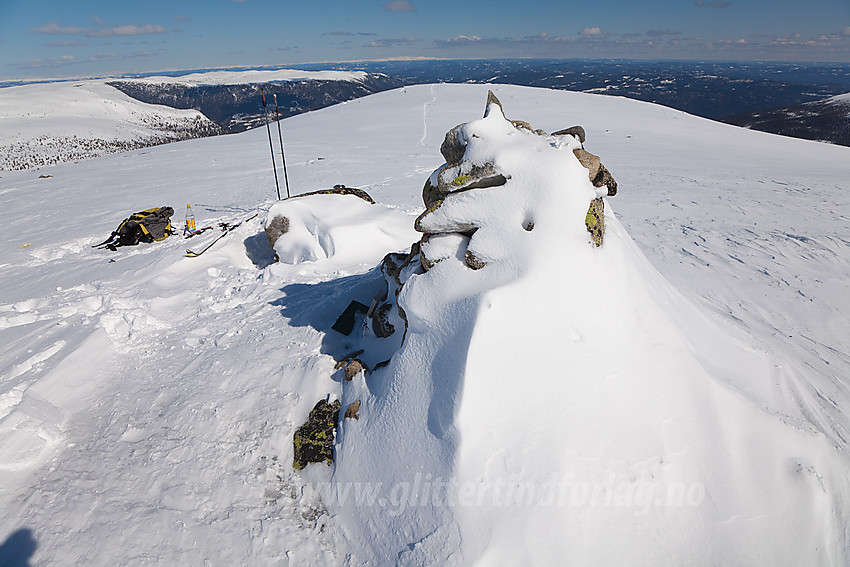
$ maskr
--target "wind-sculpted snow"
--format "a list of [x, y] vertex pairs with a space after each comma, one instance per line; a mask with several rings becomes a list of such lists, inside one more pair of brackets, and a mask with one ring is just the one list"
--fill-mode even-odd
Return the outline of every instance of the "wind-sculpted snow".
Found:
[[[690, 305], [652, 268], [610, 211], [604, 218], [609, 230], [601, 247], [592, 246], [584, 221], [588, 204], [599, 196], [572, 150], [580, 145], [578, 139], [535, 133], [508, 122], [497, 103], [491, 103], [484, 119], [467, 123], [457, 136], [465, 142], [464, 161], [490, 164], [503, 175], [503, 184], [453, 192], [417, 220], [420, 231], [472, 234], [455, 242], [463, 249], [430, 262], [428, 271], [409, 277], [398, 298], [408, 324], [405, 341], [387, 367], [343, 390], [343, 405], [362, 400], [358, 424], [344, 424], [334, 479], [339, 485], [378, 484], [390, 488], [391, 510], [345, 505], [334, 506], [359, 558], [381, 564], [429, 565], [604, 564], [826, 564], [842, 557], [850, 482], [846, 475], [847, 458], [812, 427], [778, 385], [792, 378], [781, 359], [761, 352]], [[482, 264], [470, 266], [470, 251]]]
[[[588, 201], [598, 195], [566, 136], [539, 135], [480, 118], [487, 86], [427, 85], [367, 97], [282, 121], [293, 195], [344, 184], [366, 190], [376, 201], [367, 227], [345, 218], [360, 247], [334, 246], [333, 256], [294, 264], [275, 262], [261, 222], [276, 195], [264, 129], [24, 171], [0, 172], [0, 510], [0, 549], [31, 533], [33, 565], [104, 564], [353, 565], [370, 564], [846, 564], [850, 553], [847, 535], [847, 465], [850, 290], [847, 171], [850, 149], [742, 130], [636, 101], [519, 87], [493, 86], [508, 115], [552, 132], [581, 123], [587, 151], [600, 156], [620, 188], [606, 203], [604, 243], [596, 247], [585, 225]], [[444, 219], [482, 225], [475, 234], [445, 233], [422, 244], [434, 265], [407, 262], [426, 180], [442, 167], [444, 134], [459, 124], [478, 135], [460, 155], [499, 166], [506, 183], [458, 192], [445, 200]], [[112, 252], [91, 249], [134, 210], [191, 203], [199, 226], [244, 221], [200, 258], [184, 257], [197, 242], [177, 237]], [[293, 471], [293, 436], [319, 400], [341, 401], [333, 465], [318, 463]], [[384, 309], [380, 338], [360, 318], [349, 336], [331, 329], [353, 299], [368, 306], [383, 291], [390, 301], [398, 290], [406, 321], [396, 309]], [[408, 229], [378, 238], [372, 222], [399, 221], [408, 212]], [[357, 357], [369, 370], [347, 374], [336, 362]], [[470, 246], [485, 266], [472, 270], [465, 252]]]

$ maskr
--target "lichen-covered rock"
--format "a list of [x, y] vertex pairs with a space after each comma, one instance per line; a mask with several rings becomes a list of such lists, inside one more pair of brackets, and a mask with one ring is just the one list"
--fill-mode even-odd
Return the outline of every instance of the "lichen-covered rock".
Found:
[[597, 198], [591, 201], [585, 220], [586, 227], [591, 236], [592, 243], [597, 246], [602, 246], [604, 235], [604, 202], [601, 198]]
[[337, 399], [331, 405], [325, 400], [320, 400], [311, 411], [307, 421], [297, 429], [293, 437], [294, 456], [293, 461], [293, 468], [299, 471], [311, 463], [325, 462], [330, 466], [333, 462], [334, 432], [339, 419], [340, 403]]
[[352, 188], [341, 185], [337, 185], [332, 188], [314, 191], [301, 194], [290, 197], [290, 199], [314, 195], [327, 194], [352, 195], [362, 199], [371, 204], [375, 204], [375, 202], [366, 191], [356, 188]]
[[498, 171], [492, 163], [486, 163], [481, 165], [468, 162], [461, 163], [444, 167], [438, 174], [438, 191], [443, 194], [471, 189], [492, 187], [504, 185], [508, 177]]

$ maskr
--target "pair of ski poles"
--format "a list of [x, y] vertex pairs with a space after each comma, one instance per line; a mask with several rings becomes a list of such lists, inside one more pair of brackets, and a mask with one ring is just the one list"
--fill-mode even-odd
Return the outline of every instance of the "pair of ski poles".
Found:
[[[262, 102], [264, 109], [264, 115], [267, 128], [270, 146], [272, 162], [278, 200], [281, 199], [280, 189], [279, 184], [274, 156], [274, 152], [265, 96], [263, 88], [261, 88]], [[278, 128], [281, 152], [287, 197], [290, 198], [290, 193], [286, 168], [284, 149], [280, 124], [279, 108], [277, 102], [276, 94], [273, 94], [273, 98], [275, 107], [276, 119]]]

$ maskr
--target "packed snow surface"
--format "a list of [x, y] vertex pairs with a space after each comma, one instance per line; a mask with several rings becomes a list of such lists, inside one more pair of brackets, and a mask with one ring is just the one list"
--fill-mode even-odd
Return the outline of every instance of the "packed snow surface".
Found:
[[[266, 131], [194, 140], [33, 171], [0, 173], [2, 245], [0, 256], [0, 550], [37, 565], [100, 564], [321, 565], [709, 564], [844, 565], [850, 560], [848, 462], [850, 242], [848, 231], [850, 149], [744, 130], [627, 99], [509, 86], [494, 87], [508, 114], [551, 132], [579, 123], [587, 130], [586, 149], [600, 156], [619, 183], [620, 193], [607, 201], [605, 243], [594, 248], [582, 224], [594, 189], [570, 150], [574, 142], [515, 130], [495, 113], [480, 121], [487, 86], [435, 84], [382, 93], [283, 121], [289, 180], [296, 194], [344, 183], [365, 190], [378, 202], [360, 226], [332, 204], [322, 218], [345, 218], [363, 247], [336, 246], [329, 257], [275, 263], [260, 221], [276, 206]], [[368, 305], [383, 280], [375, 268], [386, 252], [409, 250], [412, 231], [390, 230], [379, 243], [372, 224], [422, 213], [421, 186], [443, 162], [438, 149], [447, 130], [466, 122], [469, 159], [495, 160], [510, 177], [505, 186], [459, 192], [430, 216], [433, 223], [473, 219], [482, 227], [470, 238], [447, 237], [433, 244], [442, 260], [426, 273], [410, 276], [399, 297], [409, 320], [408, 335], [387, 366], [345, 382], [334, 360], [366, 339], [359, 330], [344, 338], [330, 328], [352, 299]], [[191, 203], [199, 225], [250, 219], [197, 259], [183, 255], [196, 242], [178, 237], [112, 252], [91, 249], [134, 210]], [[362, 401], [358, 419], [340, 419], [335, 464], [292, 471], [292, 435], [318, 400]], [[462, 263], [464, 245], [488, 261], [473, 272]], [[301, 222], [316, 214], [312, 208], [292, 213]], [[313, 235], [334, 233], [331, 223]]]

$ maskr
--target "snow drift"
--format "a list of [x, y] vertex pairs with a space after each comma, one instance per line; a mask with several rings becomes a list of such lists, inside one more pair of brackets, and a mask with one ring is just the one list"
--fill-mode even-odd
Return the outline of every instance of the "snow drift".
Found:
[[294, 197], [274, 204], [268, 211], [266, 227], [268, 232], [268, 223], [276, 218], [286, 219], [285, 237], [270, 239], [276, 255], [282, 263], [293, 264], [323, 260], [326, 268], [333, 263], [332, 259], [338, 254], [344, 261], [346, 265], [366, 263], [394, 248], [397, 244], [413, 237], [410, 215], [384, 205], [369, 203], [353, 195], [321, 194]]
[[[496, 169], [503, 184], [452, 192], [421, 216], [416, 226], [425, 232], [454, 233], [456, 252], [443, 253], [427, 272], [410, 275], [398, 298], [409, 325], [404, 343], [387, 367], [343, 389], [342, 406], [361, 400], [359, 421], [344, 420], [334, 480], [341, 495], [347, 486], [379, 486], [386, 491], [376, 507], [339, 502], [331, 511], [338, 514], [359, 560], [381, 564], [545, 565], [560, 564], [839, 564], [846, 539], [847, 460], [807, 423], [792, 418], [796, 411], [782, 398], [783, 364], [732, 335], [682, 298], [646, 260], [608, 207], [604, 243], [594, 247], [584, 223], [589, 204], [600, 195], [573, 151], [581, 146], [578, 138], [533, 132], [507, 121], [498, 103], [490, 103], [483, 119], [467, 123], [458, 134], [465, 146], [460, 171]], [[457, 164], [447, 164], [431, 175], [430, 185]], [[471, 268], [469, 254], [484, 261]]]

